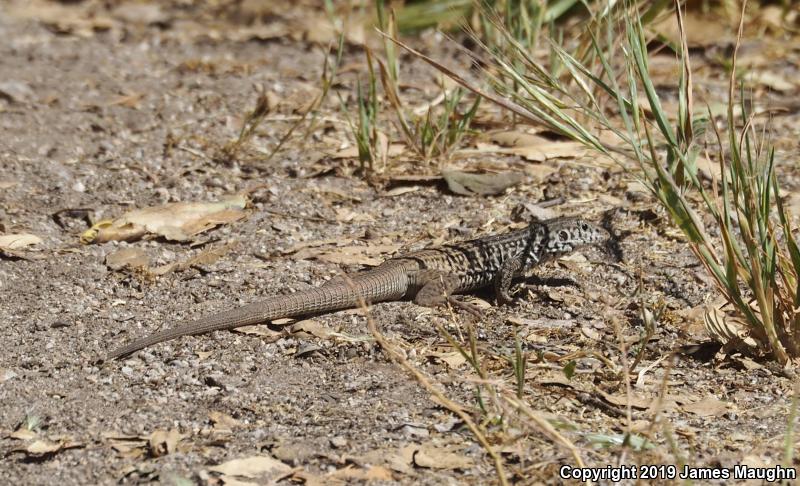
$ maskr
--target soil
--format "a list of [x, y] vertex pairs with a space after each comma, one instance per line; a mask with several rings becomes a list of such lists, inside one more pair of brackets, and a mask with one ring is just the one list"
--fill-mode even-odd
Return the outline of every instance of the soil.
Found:
[[[31, 233], [43, 240], [36, 246], [3, 254], [0, 264], [0, 475], [4, 484], [236, 484], [233, 475], [211, 469], [232, 459], [259, 457], [280, 461], [279, 474], [237, 478], [252, 483], [496, 484], [495, 464], [468, 427], [376, 343], [361, 310], [334, 312], [298, 324], [275, 323], [244, 332], [219, 332], [161, 343], [118, 362], [98, 361], [112, 348], [180, 321], [320, 284], [342, 272], [362, 269], [365, 259], [322, 258], [323, 249], [384, 246], [403, 251], [519, 228], [544, 201], [559, 201], [549, 212], [603, 220], [618, 238], [615, 247], [589, 249], [536, 270], [518, 304], [496, 307], [489, 291], [472, 296], [484, 317], [398, 302], [372, 305], [369, 314], [380, 330], [435, 385], [486, 429], [503, 459], [509, 479], [522, 484], [559, 483], [559, 467], [575, 463], [570, 451], [523, 421], [482, 412], [475, 394], [477, 373], [458, 356], [437, 325], [465, 344], [472, 325], [484, 369], [500, 388], [514, 389], [515, 336], [528, 357], [522, 398], [577, 447], [586, 465], [675, 464], [695, 467], [772, 466], [783, 462], [793, 383], [768, 361], [716, 354], [703, 329], [704, 306], [719, 298], [712, 281], [654, 201], [620, 168], [592, 163], [592, 156], [533, 163], [515, 155], [465, 153], [450, 160], [458, 167], [548, 171], [492, 198], [455, 195], [438, 179], [439, 163], [398, 156], [377, 181], [365, 178], [356, 158], [336, 155], [354, 142], [337, 96], [328, 97], [310, 134], [304, 121], [273, 158], [268, 156], [319, 92], [326, 43], [313, 40], [326, 18], [320, 6], [225, 8], [216, 2], [46, 2], [7, 1], [0, 8], [0, 234]], [[177, 242], [154, 236], [139, 241], [80, 244], [80, 236], [91, 224], [135, 209], [175, 202], [205, 202], [243, 191], [251, 198], [246, 218]], [[130, 247], [146, 253], [151, 269], [221, 248], [220, 256], [160, 275], [144, 269], [110, 269], [105, 257]], [[777, 115], [778, 162], [790, 193], [796, 174], [797, 109]], [[438, 75], [405, 54], [400, 63], [412, 107], [436, 98]], [[340, 77], [334, 87], [354, 118], [355, 79], [366, 75], [361, 47], [347, 40]], [[263, 85], [274, 103], [254, 137], [232, 158], [222, 150], [236, 138]], [[412, 40], [428, 54], [458, 67], [469, 65], [465, 53], [427, 32]], [[613, 442], [630, 430], [654, 440], [641, 451]], [[656, 315], [656, 330], [644, 343], [643, 305]], [[713, 87], [727, 75], [706, 68], [695, 82]], [[495, 119], [475, 129], [511, 128], [507, 117], [485, 108]], [[645, 342], [628, 391], [618, 373], [632, 363]], [[795, 88], [760, 98], [781, 106], [798, 92]], [[724, 101], [725, 89], [706, 89], [710, 101]], [[797, 49], [791, 71], [797, 80]], [[375, 250], [378, 261], [392, 253]]]

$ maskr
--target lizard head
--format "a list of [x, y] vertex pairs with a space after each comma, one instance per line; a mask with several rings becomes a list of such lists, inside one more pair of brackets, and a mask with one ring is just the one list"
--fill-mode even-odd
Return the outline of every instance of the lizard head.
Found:
[[567, 254], [581, 247], [603, 243], [609, 240], [611, 236], [607, 231], [595, 223], [576, 217], [569, 217], [565, 218], [558, 218], [545, 222], [546, 230], [546, 239], [545, 252], [553, 256], [557, 256]]

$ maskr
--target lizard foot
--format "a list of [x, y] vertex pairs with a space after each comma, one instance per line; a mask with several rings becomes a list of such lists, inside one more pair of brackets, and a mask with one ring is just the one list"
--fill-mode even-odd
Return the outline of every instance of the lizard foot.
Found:
[[485, 318], [485, 315], [482, 309], [479, 307], [452, 296], [448, 296], [447, 302], [454, 307], [459, 308], [466, 311], [481, 320]]

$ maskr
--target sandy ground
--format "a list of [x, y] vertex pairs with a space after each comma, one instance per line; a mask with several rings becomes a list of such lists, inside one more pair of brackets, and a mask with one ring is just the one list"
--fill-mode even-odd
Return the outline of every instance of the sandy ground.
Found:
[[[43, 242], [0, 259], [0, 474], [6, 484], [234, 484], [233, 473], [212, 468], [229, 460], [255, 457], [275, 467], [238, 481], [320, 484], [374, 481], [390, 484], [485, 484], [497, 481], [491, 460], [468, 429], [377, 346], [360, 311], [343, 311], [317, 317], [300, 327], [277, 323], [248, 333], [222, 332], [161, 343], [118, 362], [99, 364], [97, 360], [120, 344], [188, 318], [320, 284], [343, 271], [358, 271], [367, 256], [378, 260], [400, 251], [488, 234], [524, 224], [526, 207], [558, 196], [564, 200], [551, 211], [606, 219], [619, 238], [616, 250], [590, 249], [537, 271], [526, 297], [515, 306], [497, 307], [487, 292], [476, 296], [489, 304], [483, 318], [400, 302], [374, 305], [370, 313], [380, 329], [409, 359], [477, 421], [484, 421], [474, 395], [474, 370], [459, 360], [435, 325], [441, 325], [458, 336], [471, 322], [491, 376], [513, 387], [512, 369], [502, 356], [513, 356], [515, 332], [529, 356], [524, 399], [534, 410], [572, 425], [561, 429], [590, 465], [658, 463], [731, 468], [733, 464], [774, 465], [782, 461], [793, 384], [765, 362], [669, 356], [675, 348], [701, 340], [703, 304], [716, 298], [708, 278], [655, 205], [620, 169], [559, 159], [536, 164], [515, 156], [466, 156], [456, 161], [464, 167], [478, 162], [535, 174], [504, 195], [489, 198], [456, 196], [438, 182], [413, 181], [383, 187], [366, 184], [355, 160], [331, 156], [350, 141], [349, 129], [334, 97], [323, 110], [323, 121], [308, 137], [294, 136], [271, 161], [265, 158], [298, 116], [296, 110], [316, 94], [323, 60], [320, 47], [298, 35], [244, 36], [236, 27], [253, 20], [232, 15], [213, 28], [201, 8], [158, 11], [146, 26], [131, 21], [126, 11], [100, 9], [102, 15], [87, 17], [82, 5], [12, 2], [0, 6], [0, 192], [0, 233], [31, 233]], [[252, 201], [245, 218], [198, 235], [188, 244], [153, 238], [135, 242], [82, 245], [78, 239], [89, 223], [165, 202], [209, 202], [246, 189]], [[559, 466], [575, 463], [567, 450], [510, 422], [491, 436], [506, 461], [510, 479], [523, 484], [557, 483]], [[284, 104], [271, 113], [241, 159], [214, 160], [219, 149], [235, 137], [262, 84]], [[657, 331], [646, 344], [630, 407], [625, 388], [598, 356], [619, 364], [623, 339], [632, 361], [643, 333], [639, 303], [664, 310]], [[640, 454], [615, 446], [599, 449], [591, 435], [617, 436], [630, 427], [644, 431], [652, 421], [652, 397], [667, 387], [654, 447]], [[189, 259], [217, 247], [221, 257], [157, 276], [142, 270], [111, 270], [105, 258], [123, 248], [143, 251], [152, 267]], [[415, 86], [432, 86], [433, 74], [410, 60], [403, 65]], [[365, 247], [360, 259], [317, 258], [323, 249]], [[797, 145], [788, 141], [778, 154], [792, 184]], [[319, 9], [300, 7], [274, 22], [287, 28]], [[400, 165], [409, 177], [437, 174], [435, 164]], [[433, 55], [455, 56], [431, 38], [417, 41]], [[790, 141], [798, 131], [790, 115], [775, 122]], [[363, 65], [360, 50], [348, 45], [343, 66]], [[336, 88], [346, 99], [355, 86], [352, 72]], [[562, 368], [575, 355], [575, 376], [567, 381]], [[409, 91], [421, 100], [434, 98], [435, 88]]]

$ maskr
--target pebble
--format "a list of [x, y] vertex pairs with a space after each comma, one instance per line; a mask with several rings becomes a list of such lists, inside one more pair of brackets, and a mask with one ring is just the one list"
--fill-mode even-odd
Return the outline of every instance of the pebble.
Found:
[[346, 439], [341, 436], [337, 436], [330, 439], [330, 444], [331, 442], [332, 447], [341, 449], [342, 448], [346, 447], [348, 443]]

